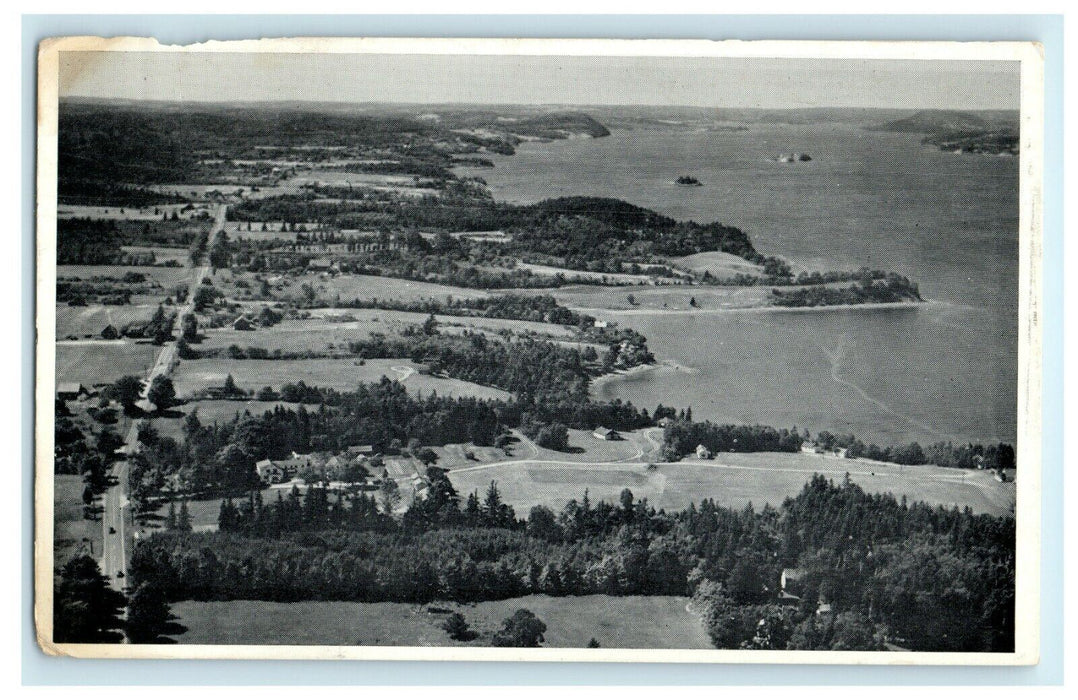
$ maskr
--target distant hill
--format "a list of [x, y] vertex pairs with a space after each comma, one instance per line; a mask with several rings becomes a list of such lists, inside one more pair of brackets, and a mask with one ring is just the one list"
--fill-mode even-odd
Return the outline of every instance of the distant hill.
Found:
[[575, 135], [586, 135], [596, 138], [609, 136], [610, 132], [605, 126], [587, 114], [580, 112], [558, 112], [516, 121], [502, 121], [503, 127], [517, 135], [556, 139], [565, 138]]
[[873, 128], [873, 130], [881, 131], [915, 133], [962, 133], [987, 131], [993, 126], [985, 119], [971, 112], [948, 110], [924, 110], [907, 117], [887, 122]]
[[950, 110], [923, 110], [909, 116], [884, 123], [869, 129], [876, 131], [923, 134], [922, 143], [937, 146], [940, 150], [958, 153], [979, 153], [1001, 155], [1019, 155], [1019, 143], [1018, 115], [1014, 112], [998, 111], [976, 113]]

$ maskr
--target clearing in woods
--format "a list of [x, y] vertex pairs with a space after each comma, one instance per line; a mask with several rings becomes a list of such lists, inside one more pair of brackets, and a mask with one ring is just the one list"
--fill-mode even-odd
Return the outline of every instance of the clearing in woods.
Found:
[[497, 481], [503, 500], [514, 507], [518, 515], [526, 515], [532, 506], [542, 504], [559, 511], [569, 499], [580, 499], [587, 488], [591, 501], [617, 502], [621, 490], [628, 487], [637, 499], [646, 498], [653, 507], [676, 511], [710, 497], [719, 505], [740, 509], [750, 503], [760, 509], [766, 502], [778, 507], [786, 497], [795, 497], [815, 472], [840, 482], [846, 473], [867, 492], [891, 493], [900, 498], [946, 506], [969, 507], [975, 512], [996, 515], [1012, 514], [1015, 501], [1015, 483], [998, 483], [989, 472], [949, 469], [932, 466], [905, 466], [860, 460], [845, 460], [813, 455], [780, 453], [755, 453], [751, 454], [721, 454], [714, 460], [687, 459], [677, 463], [658, 463], [650, 470], [644, 462], [592, 463], [565, 454], [557, 461], [523, 459], [513, 463], [497, 463], [453, 470], [448, 474], [458, 492], [484, 491], [491, 481]]

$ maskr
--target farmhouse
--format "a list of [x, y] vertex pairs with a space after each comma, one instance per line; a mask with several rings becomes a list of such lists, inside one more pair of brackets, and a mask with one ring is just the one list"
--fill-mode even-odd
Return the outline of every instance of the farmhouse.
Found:
[[309, 261], [307, 265], [307, 269], [312, 272], [329, 272], [333, 267], [333, 261], [327, 258], [316, 258]]
[[255, 464], [256, 472], [260, 480], [265, 484], [283, 483], [294, 477], [301, 468], [308, 466], [311, 462], [310, 456], [293, 454], [292, 458], [276, 460], [264, 459]]
[[802, 443], [801, 448], [801, 453], [812, 454], [823, 454], [823, 449], [814, 442], [807, 441]]
[[57, 384], [56, 391], [57, 398], [64, 401], [77, 399], [83, 396], [90, 396], [90, 391], [84, 387], [81, 383], [66, 382]]
[[234, 330], [243, 331], [250, 331], [254, 330], [254, 324], [247, 316], [239, 316], [232, 324]]
[[695, 450], [695, 454], [697, 458], [704, 459], [712, 459], [712, 454], [708, 448], [702, 444], [698, 444]]
[[370, 457], [377, 453], [373, 445], [356, 445], [354, 446], [349, 446], [346, 451], [349, 457], [355, 458], [358, 457]]
[[621, 440], [622, 438], [618, 432], [612, 429], [608, 429], [600, 426], [593, 431], [593, 436], [599, 439], [608, 441]]
[[111, 340], [118, 339], [120, 335], [116, 328], [112, 324], [108, 324], [100, 333], [102, 339]]

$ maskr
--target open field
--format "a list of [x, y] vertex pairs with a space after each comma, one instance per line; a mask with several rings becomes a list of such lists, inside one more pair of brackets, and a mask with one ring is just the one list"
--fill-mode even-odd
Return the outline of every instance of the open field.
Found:
[[278, 389], [284, 384], [302, 381], [309, 386], [330, 387], [343, 391], [355, 389], [358, 384], [381, 381], [382, 376], [402, 380], [409, 392], [426, 395], [433, 391], [442, 396], [475, 396], [481, 398], [509, 398], [507, 392], [458, 380], [431, 376], [418, 373], [418, 366], [406, 359], [383, 359], [362, 361], [355, 359], [323, 359], [290, 361], [270, 360], [183, 360], [174, 372], [173, 379], [178, 397], [190, 396], [193, 392], [210, 387], [221, 386], [230, 373], [238, 387], [255, 391], [267, 385]]
[[[172, 609], [189, 631], [177, 638], [181, 644], [400, 645], [405, 646], [487, 646], [504, 619], [521, 607], [532, 611], [547, 625], [544, 647], [583, 648], [593, 636], [605, 648], [634, 648], [703, 649], [712, 648], [699, 620], [686, 610], [687, 598], [671, 596], [638, 596], [614, 597], [601, 595], [556, 598], [537, 595], [475, 604], [438, 603], [431, 606], [390, 603], [318, 602], [280, 603], [257, 601], [201, 602], [186, 601], [173, 604]], [[454, 642], [440, 627], [447, 614], [434, 612], [430, 609], [460, 611], [479, 637], [471, 642]]]
[[149, 246], [122, 246], [123, 252], [137, 254], [152, 253], [157, 264], [173, 263], [177, 263], [182, 266], [187, 264], [189, 260], [189, 248], [171, 247]]
[[137, 343], [127, 340], [113, 341], [61, 342], [56, 345], [56, 382], [78, 382], [89, 385], [113, 382], [120, 377], [129, 374], [144, 377], [155, 361], [161, 348], [148, 343]]
[[[394, 278], [362, 275], [341, 275], [303, 274], [299, 275], [271, 275], [267, 276], [274, 299], [302, 300], [304, 284], [309, 284], [320, 299], [332, 301], [338, 297], [345, 303], [358, 299], [366, 301], [373, 299], [390, 300], [398, 302], [424, 301], [434, 299], [443, 302], [448, 298], [479, 298], [487, 296], [485, 291]], [[229, 271], [218, 271], [214, 276], [214, 284], [228, 296], [234, 298], [243, 298], [249, 294], [249, 290], [257, 290], [261, 284], [258, 277], [252, 273], [235, 274]], [[241, 280], [247, 288], [237, 287], [236, 282]]]
[[232, 195], [242, 192], [246, 192], [250, 190], [249, 186], [224, 183], [203, 184], [179, 183], [147, 184], [146, 189], [161, 193], [196, 199], [204, 197], [210, 193], [218, 193], [222, 195]]
[[57, 208], [57, 217], [61, 219], [70, 218], [84, 218], [141, 221], [161, 221], [165, 213], [170, 217], [176, 211], [181, 219], [190, 219], [209, 209], [198, 207], [184, 211], [185, 204], [166, 204], [141, 208], [133, 207], [95, 206], [60, 204]]
[[[429, 316], [421, 313], [363, 309], [320, 309], [312, 311], [312, 319], [287, 319], [270, 328], [261, 328], [249, 331], [238, 331], [228, 327], [201, 330], [204, 337], [198, 349], [226, 348], [232, 345], [261, 347], [271, 351], [279, 349], [283, 352], [318, 351], [346, 351], [349, 341], [365, 340], [375, 333], [391, 335], [409, 326], [422, 324]], [[440, 333], [459, 334], [466, 330], [495, 336], [506, 329], [517, 334], [532, 333], [571, 340], [573, 332], [564, 326], [534, 322], [437, 315], [436, 319], [440, 325]], [[250, 305], [248, 313], [257, 314], [263, 305], [257, 302]], [[341, 321], [331, 319], [349, 316], [356, 320]]]
[[101, 332], [106, 326], [111, 325], [121, 332], [125, 326], [134, 323], [146, 323], [151, 319], [157, 308], [156, 304], [103, 305], [71, 306], [59, 303], [56, 307], [56, 337], [59, 342], [74, 335], [78, 338], [99, 337]]
[[[641, 313], [668, 310], [678, 310], [692, 312], [703, 310], [753, 308], [767, 306], [770, 290], [766, 287], [717, 287], [682, 285], [601, 287], [588, 285], [571, 285], [553, 290], [544, 290], [540, 293], [553, 295], [560, 303], [573, 309], [588, 312], [608, 310], [631, 311]], [[698, 305], [695, 309], [689, 304], [692, 298], [696, 299]], [[521, 289], [521, 293], [535, 294], [539, 292]], [[630, 304], [627, 297], [632, 294], [636, 304]]]
[[[54, 520], [55, 528], [53, 548], [55, 564], [61, 566], [76, 554], [92, 552], [95, 558], [100, 558], [102, 554], [103, 527], [100, 519], [90, 520], [83, 517], [83, 506], [82, 495], [84, 484], [82, 477], [77, 475], [55, 475], [54, 480]], [[100, 498], [96, 502], [100, 506]]]
[[[189, 499], [187, 503], [190, 520], [193, 531], [217, 531], [222, 498], [216, 497], [205, 499]], [[141, 530], [148, 534], [163, 527], [169, 508], [167, 502], [163, 502], [157, 510], [149, 517], [142, 516], [140, 524]], [[279, 493], [286, 498], [289, 492], [278, 489], [266, 488], [261, 490], [261, 495], [263, 502], [268, 504], [276, 502]], [[178, 500], [175, 507], [178, 513], [180, 504]]]
[[427, 179], [406, 175], [353, 172], [335, 169], [313, 169], [308, 172], [295, 175], [283, 183], [287, 186], [298, 188], [304, 185], [331, 186], [361, 185], [367, 188], [395, 192], [406, 195], [421, 196], [438, 194], [435, 189], [416, 184], [418, 180], [426, 185]]
[[[258, 416], [278, 406], [283, 406], [293, 409], [299, 408], [297, 404], [288, 404], [280, 401], [202, 400], [183, 404], [173, 407], [169, 412], [178, 412], [185, 416], [197, 410], [200, 422], [204, 425], [231, 422], [237, 415], [248, 412], [253, 416]], [[153, 418], [153, 424], [162, 436], [168, 436], [180, 441], [183, 435], [182, 431], [183, 417]], [[306, 403], [308, 410], [314, 410], [318, 406]]]
[[[570, 453], [560, 452], [536, 446], [538, 460], [566, 460], [576, 462], [613, 462], [633, 460], [642, 457], [651, 447], [642, 432], [628, 432], [622, 433], [623, 440], [608, 441], [597, 438], [590, 431], [573, 429], [569, 429], [569, 439]], [[526, 445], [514, 450], [517, 455], [530, 456]], [[656, 438], [661, 441], [661, 431]]]
[[702, 273], [708, 271], [717, 278], [726, 278], [741, 274], [758, 275], [762, 274], [762, 266], [754, 264], [738, 256], [720, 251], [711, 251], [670, 259], [670, 261], [680, 267]]
[[200, 350], [223, 348], [235, 345], [245, 348], [249, 346], [264, 348], [269, 351], [279, 350], [287, 352], [346, 350], [348, 342], [366, 339], [374, 332], [390, 332], [390, 326], [368, 318], [369, 311], [351, 313], [359, 320], [352, 322], [333, 322], [320, 319], [287, 319], [269, 328], [260, 328], [249, 331], [238, 331], [230, 327], [202, 330], [203, 340], [196, 347]]
[[58, 279], [68, 278], [83, 279], [98, 277], [120, 278], [128, 272], [135, 272], [143, 274], [147, 279], [156, 282], [169, 291], [175, 287], [188, 281], [191, 273], [189, 269], [185, 268], [153, 266], [119, 266], [97, 265], [58, 265], [56, 273]]
[[360, 275], [346, 275], [325, 278], [317, 275], [306, 275], [296, 278], [288, 278], [294, 293], [298, 293], [303, 283], [312, 284], [320, 297], [332, 299], [339, 295], [342, 300], [349, 301], [356, 299], [387, 299], [395, 301], [419, 301], [433, 298], [443, 302], [449, 296], [456, 298], [478, 298], [487, 296], [486, 292], [431, 283], [384, 277]]
[[616, 501], [622, 488], [630, 488], [636, 498], [646, 498], [654, 507], [677, 511], [708, 497], [720, 505], [739, 509], [750, 503], [759, 508], [767, 502], [777, 507], [785, 498], [796, 496], [814, 473], [821, 473], [839, 482], [848, 471], [853, 481], [869, 492], [889, 492], [900, 498], [948, 506], [970, 507], [974, 512], [1001, 515], [1010, 514], [1015, 501], [1014, 483], [1000, 484], [987, 472], [964, 471], [928, 466], [903, 466], [859, 460], [842, 460], [812, 455], [777, 453], [721, 454], [717, 460], [687, 459], [677, 463], [664, 463], [649, 471], [642, 462], [588, 464], [571, 456], [552, 462], [523, 461], [515, 463], [459, 469], [448, 474], [455, 487], [462, 493], [485, 488], [492, 480], [498, 482], [503, 499], [523, 515], [534, 505], [543, 504], [559, 510], [568, 500], [581, 497], [586, 487], [592, 500]]
[[530, 271], [535, 274], [545, 276], [563, 275], [567, 278], [574, 278], [597, 280], [617, 284], [632, 284], [647, 283], [651, 277], [645, 274], [609, 273], [582, 271], [537, 264], [525, 263], [518, 263], [516, 268]]
[[[491, 446], [479, 446], [469, 443], [430, 447], [440, 457], [434, 466], [445, 468], [463, 467], [474, 466], [481, 463], [497, 462], [507, 459], [507, 454], [503, 449]], [[470, 452], [472, 457], [467, 457]]]

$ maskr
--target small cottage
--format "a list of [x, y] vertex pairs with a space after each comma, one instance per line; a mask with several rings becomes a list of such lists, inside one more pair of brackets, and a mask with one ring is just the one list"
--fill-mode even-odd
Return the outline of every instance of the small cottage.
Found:
[[711, 459], [712, 455], [710, 451], [704, 445], [700, 444], [695, 448], [695, 454], [697, 458], [702, 459]]

